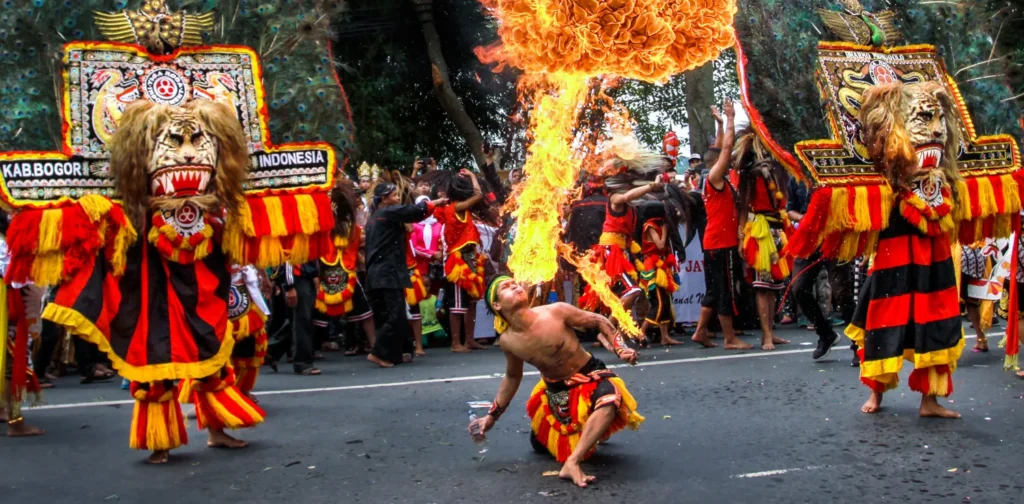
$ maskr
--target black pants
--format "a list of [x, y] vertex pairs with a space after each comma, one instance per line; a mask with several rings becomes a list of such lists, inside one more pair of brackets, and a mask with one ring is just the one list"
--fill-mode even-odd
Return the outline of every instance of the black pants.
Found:
[[82, 338], [74, 337], [75, 357], [79, 374], [83, 377], [91, 377], [95, 370], [96, 364], [105, 364], [105, 355], [99, 350], [98, 346], [87, 341]]
[[820, 253], [816, 253], [806, 259], [796, 258], [794, 262], [794, 269], [792, 278], [791, 291], [795, 297], [797, 303], [803, 313], [814, 327], [819, 339], [825, 339], [830, 337], [832, 333], [831, 321], [827, 319], [815, 297], [815, 283], [823, 267], [830, 266], [830, 261], [822, 260]]
[[397, 364], [403, 363], [403, 354], [411, 354], [413, 349], [411, 328], [406, 317], [406, 306], [404, 290], [400, 289], [372, 289], [369, 294], [376, 330], [376, 340], [372, 353], [381, 359]]
[[293, 311], [292, 351], [293, 359], [293, 367], [297, 372], [313, 366], [314, 356], [314, 340], [315, 336], [313, 322], [313, 314], [316, 297], [316, 289], [312, 278], [302, 277], [296, 277], [294, 283], [297, 296], [297, 304]]
[[45, 376], [47, 368], [60, 341], [60, 331], [58, 325], [51, 321], [43, 319], [41, 324], [40, 337], [40, 343], [34, 358], [33, 363], [34, 372], [37, 377], [41, 379]]

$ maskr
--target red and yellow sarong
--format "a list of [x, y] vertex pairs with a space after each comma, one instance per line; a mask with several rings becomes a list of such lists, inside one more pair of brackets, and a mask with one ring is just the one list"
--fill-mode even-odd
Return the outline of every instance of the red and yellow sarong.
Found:
[[209, 428], [214, 430], [247, 428], [263, 423], [266, 412], [237, 389], [235, 374], [230, 367], [225, 367], [217, 374], [201, 379], [184, 379], [179, 384], [179, 402], [194, 403], [199, 430]]
[[485, 289], [484, 266], [485, 256], [478, 252], [471, 254], [473, 265], [468, 264], [464, 254], [468, 247], [463, 247], [448, 254], [445, 264], [445, 273], [448, 280], [461, 288], [473, 299], [482, 299]]
[[[604, 364], [593, 357], [590, 362], [583, 370], [564, 382], [548, 382], [542, 379], [533, 390], [527, 404], [527, 412], [531, 420], [531, 428], [536, 441], [547, 448], [548, 452], [560, 462], [565, 462], [578, 444], [585, 425], [592, 413], [602, 407], [614, 407], [617, 411], [616, 417], [603, 437], [605, 439], [625, 428], [637, 430], [645, 418], [636, 412], [637, 402], [626, 387], [625, 382], [611, 371], [604, 368]], [[593, 454], [593, 450], [584, 457], [586, 458]]]

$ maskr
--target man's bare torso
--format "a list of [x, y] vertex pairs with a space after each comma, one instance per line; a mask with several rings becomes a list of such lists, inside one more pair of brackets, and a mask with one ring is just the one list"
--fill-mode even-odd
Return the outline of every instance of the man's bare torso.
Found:
[[545, 379], [552, 381], [558, 381], [570, 378], [590, 360], [591, 355], [582, 348], [574, 330], [566, 324], [565, 317], [558, 315], [549, 305], [529, 309], [537, 317], [529, 327], [521, 332], [511, 329], [501, 335], [501, 346], [503, 350], [536, 367]]

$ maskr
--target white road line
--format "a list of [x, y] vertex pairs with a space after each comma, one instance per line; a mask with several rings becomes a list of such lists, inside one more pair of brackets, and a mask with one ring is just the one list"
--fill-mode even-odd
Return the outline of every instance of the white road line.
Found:
[[[430, 379], [395, 382], [329, 387], [263, 391], [253, 392], [258, 396], [302, 394], [307, 393], [330, 392], [408, 386], [454, 382], [475, 381], [501, 378], [504, 374], [496, 373], [494, 374]], [[813, 348], [780, 351], [749, 353], [745, 353], [655, 361], [642, 362], [636, 366], [631, 366], [627, 364], [618, 364], [607, 366], [612, 369], [635, 367], [639, 368], [645, 367], [736, 359], [778, 356], [812, 352]], [[134, 404], [134, 400], [117, 400], [115, 401], [102, 401], [43, 405], [27, 408], [33, 410], [45, 410], [130, 405]], [[527, 371], [523, 376], [537, 376], [540, 372], [534, 371]], [[971, 339], [977, 336], [967, 334], [966, 339]], [[993, 333], [989, 336], [998, 336], [1005, 333]]]
[[771, 476], [781, 475], [794, 472], [809, 471], [827, 468], [827, 464], [822, 466], [809, 466], [797, 468], [779, 469], [733, 475], [729, 478], [757, 478]]

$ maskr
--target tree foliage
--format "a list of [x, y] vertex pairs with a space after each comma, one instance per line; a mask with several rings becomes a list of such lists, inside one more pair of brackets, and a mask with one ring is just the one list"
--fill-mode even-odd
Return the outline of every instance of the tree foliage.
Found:
[[[339, 37], [334, 50], [342, 65], [342, 73], [353, 109], [354, 120], [357, 125], [355, 161], [365, 161], [394, 169], [408, 169], [416, 157], [434, 156], [442, 167], [452, 168], [472, 165], [472, 157], [464, 141], [440, 105], [432, 87], [432, 77], [419, 24], [406, 0], [362, 0], [351, 2], [348, 13], [336, 26]], [[434, 0], [434, 17], [442, 42], [442, 49], [449, 68], [452, 87], [484, 136], [494, 144], [507, 143], [521, 127], [509, 117], [516, 109], [515, 71], [495, 73], [478, 61], [472, 51], [474, 47], [493, 43], [497, 36], [493, 21], [487, 17], [476, 0]]]

